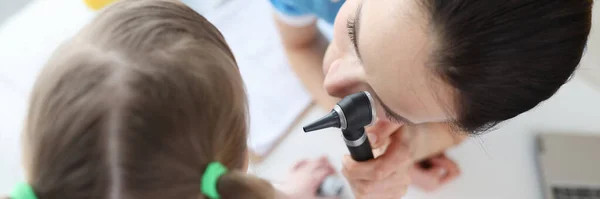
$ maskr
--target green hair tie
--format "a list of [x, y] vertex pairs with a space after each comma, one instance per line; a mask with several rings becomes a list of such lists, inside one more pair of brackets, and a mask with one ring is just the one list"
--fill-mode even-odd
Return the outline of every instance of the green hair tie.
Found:
[[14, 199], [37, 199], [35, 193], [30, 185], [24, 182], [19, 182], [15, 187], [12, 193], [11, 194], [11, 198]]
[[218, 162], [213, 162], [209, 164], [202, 177], [201, 186], [201, 190], [203, 194], [207, 196], [211, 199], [219, 199], [220, 197], [217, 190], [217, 184], [218, 180], [221, 176], [227, 172], [227, 168], [220, 163]]

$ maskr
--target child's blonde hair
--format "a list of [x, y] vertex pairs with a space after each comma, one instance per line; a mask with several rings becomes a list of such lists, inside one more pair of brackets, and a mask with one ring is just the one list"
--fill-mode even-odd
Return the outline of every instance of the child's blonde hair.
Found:
[[270, 184], [245, 174], [247, 159], [247, 102], [242, 80], [232, 53], [218, 30], [204, 18], [180, 2], [165, 0], [123, 0], [103, 10], [96, 19], [73, 38], [57, 50], [38, 78], [33, 91], [24, 134], [25, 162], [28, 173], [28, 180], [39, 199], [50, 198], [205, 198], [200, 190], [201, 178], [208, 163], [218, 161], [231, 170], [218, 180], [217, 189], [222, 198], [271, 198], [275, 194]]

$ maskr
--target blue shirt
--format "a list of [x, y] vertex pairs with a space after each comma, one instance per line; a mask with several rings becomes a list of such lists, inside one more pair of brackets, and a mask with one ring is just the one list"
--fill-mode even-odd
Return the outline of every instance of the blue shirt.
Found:
[[342, 5], [344, 4], [345, 0], [269, 0], [273, 6], [279, 13], [288, 17], [300, 17], [313, 16], [323, 20], [330, 24], [333, 24], [336, 16]]

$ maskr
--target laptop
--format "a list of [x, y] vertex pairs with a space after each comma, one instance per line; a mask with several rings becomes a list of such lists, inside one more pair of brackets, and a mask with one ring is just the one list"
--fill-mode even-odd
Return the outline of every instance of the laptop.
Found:
[[600, 136], [590, 136], [567, 134], [542, 134], [537, 136], [537, 152], [538, 164], [540, 172], [545, 199], [600, 199]]

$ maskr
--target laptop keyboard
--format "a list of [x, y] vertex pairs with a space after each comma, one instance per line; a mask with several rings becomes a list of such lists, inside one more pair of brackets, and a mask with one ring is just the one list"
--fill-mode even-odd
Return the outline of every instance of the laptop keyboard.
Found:
[[568, 187], [570, 188], [562, 187], [554, 187], [553, 189], [553, 193], [554, 199], [600, 199], [600, 189], [584, 188], [578, 188]]

